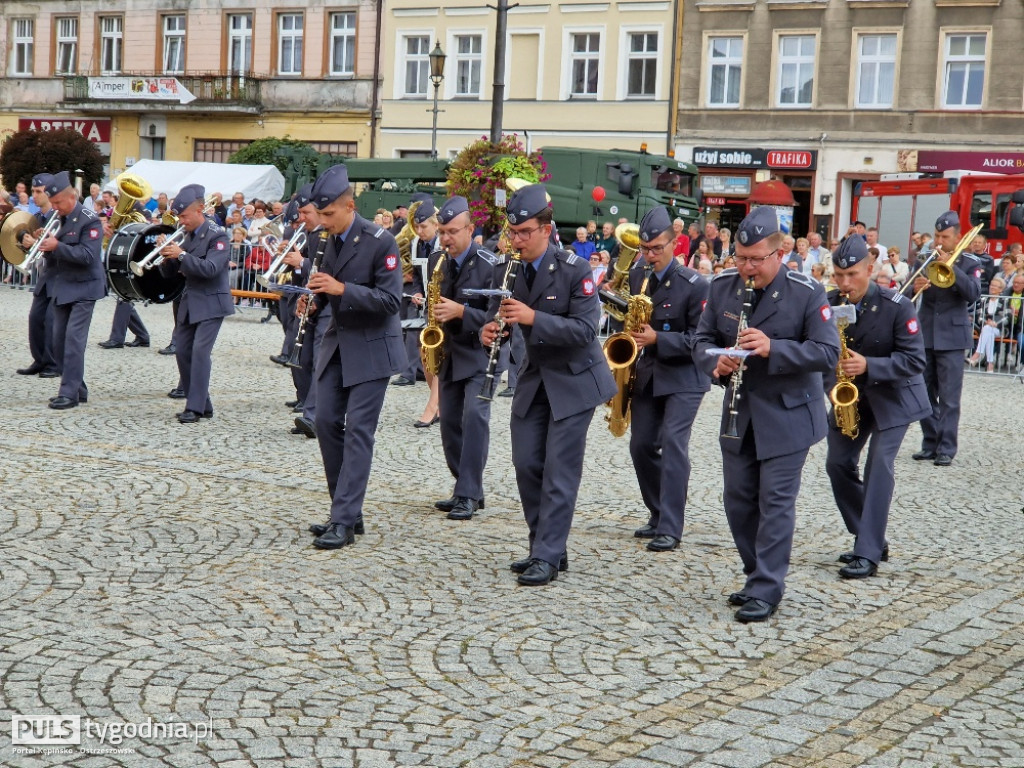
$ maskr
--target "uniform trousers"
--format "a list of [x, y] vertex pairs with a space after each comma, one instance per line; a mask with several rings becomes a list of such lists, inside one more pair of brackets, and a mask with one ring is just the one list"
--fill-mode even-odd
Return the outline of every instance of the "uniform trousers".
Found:
[[315, 321], [307, 325], [301, 353], [300, 361], [310, 377], [310, 384], [306, 396], [303, 400], [303, 417], [315, 423], [317, 408], [317, 392], [318, 388], [312, 379], [324, 335], [331, 322], [330, 310], [328, 306], [327, 310], [321, 310]]
[[742, 593], [772, 604], [779, 604], [785, 589], [785, 577], [788, 571], [795, 524], [795, 501], [800, 488], [801, 473], [807, 454], [807, 449], [763, 460], [757, 460], [752, 429], [748, 428], [739, 453], [723, 451], [724, 507], [733, 538], [739, 552], [747, 579]]
[[545, 389], [541, 383], [524, 417], [511, 416], [512, 453], [518, 488], [529, 533], [530, 555], [556, 567], [565, 552], [581, 478], [588, 430], [594, 412], [592, 408], [559, 420], [553, 418]]
[[124, 343], [128, 331], [131, 331], [136, 339], [145, 344], [150, 344], [150, 336], [133, 302], [118, 298], [113, 317], [109, 341]]
[[371, 467], [376, 431], [388, 384], [388, 376], [347, 387], [342, 385], [342, 370], [339, 353], [336, 351], [317, 381], [317, 412], [316, 419], [317, 435], [329, 490], [332, 500], [330, 517], [331, 523], [351, 528], [362, 516], [362, 508]]
[[179, 372], [179, 381], [186, 394], [186, 409], [199, 413], [209, 412], [213, 410], [212, 402], [209, 396], [209, 387], [212, 365], [212, 351], [224, 318], [218, 317], [194, 323], [180, 321], [174, 330], [172, 341], [176, 349], [176, 356]]
[[482, 371], [469, 378], [458, 381], [451, 381], [451, 366], [443, 372], [439, 385], [439, 405], [441, 441], [447, 465], [456, 482], [453, 495], [479, 501], [484, 498], [482, 478], [488, 455], [491, 401], [479, 398], [486, 376]]
[[84, 380], [84, 363], [89, 331], [96, 301], [78, 301], [61, 305], [54, 304], [54, 355], [56, 360], [60, 361], [61, 381], [58, 396], [66, 397], [77, 402], [88, 397], [88, 388]]
[[923, 374], [933, 412], [920, 421], [923, 436], [921, 450], [951, 456], [956, 456], [958, 443], [958, 427], [961, 409], [961, 399], [964, 371], [964, 350], [940, 350], [926, 349], [926, 366]]
[[507, 387], [514, 390], [518, 380], [519, 367], [525, 355], [525, 340], [518, 325], [513, 325], [509, 337], [509, 343], [502, 346], [497, 372], [508, 370], [507, 381]]
[[286, 294], [280, 295], [278, 302], [279, 317], [284, 333], [284, 338], [280, 354], [285, 357], [290, 356], [297, 332], [299, 319], [295, 314], [300, 294]]
[[680, 540], [682, 535], [691, 465], [688, 450], [692, 427], [704, 392], [681, 392], [660, 396], [653, 396], [653, 382], [649, 380], [643, 392], [635, 393], [631, 401], [631, 423], [630, 452], [644, 502], [649, 511], [649, 525], [653, 526], [657, 535], [668, 535]]
[[[834, 427], [830, 427], [827, 437], [828, 452], [826, 462], [826, 469], [837, 505], [849, 532], [855, 536], [854, 554], [878, 565], [886, 542], [885, 537], [891, 501], [895, 484], [894, 463], [909, 425], [901, 425], [882, 430], [878, 429], [869, 405], [863, 401], [860, 405], [859, 433], [855, 439], [847, 437]], [[870, 438], [863, 479], [858, 470], [860, 454]]]
[[[419, 344], [419, 335], [422, 328], [405, 328], [404, 333], [404, 340], [408, 362], [406, 368], [399, 374], [403, 377], [415, 382], [418, 373], [422, 372]], [[421, 317], [420, 307], [413, 303], [411, 299], [402, 298], [401, 318], [408, 320]]]
[[43, 288], [33, 296], [28, 319], [28, 335], [30, 352], [34, 365], [40, 366], [45, 370], [60, 370], [60, 362], [54, 355], [54, 307], [52, 299]]

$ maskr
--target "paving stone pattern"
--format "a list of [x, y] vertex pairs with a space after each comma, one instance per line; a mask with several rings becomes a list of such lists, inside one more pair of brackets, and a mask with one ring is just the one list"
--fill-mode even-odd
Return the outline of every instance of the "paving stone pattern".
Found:
[[[290, 376], [267, 360], [281, 345], [280, 325], [259, 323], [257, 309], [226, 320], [214, 353], [213, 420], [181, 426], [173, 418], [181, 403], [164, 396], [177, 380], [174, 359], [155, 354], [171, 335], [170, 308], [156, 305], [140, 310], [153, 335], [153, 349], [101, 350], [115, 302], [97, 305], [87, 359], [90, 403], [63, 413], [45, 408], [57, 382], [13, 374], [27, 362], [27, 292], [0, 291], [0, 360], [5, 389], [0, 457], [2, 634], [0, 640], [0, 762], [4, 766], [170, 766], [558, 768], [833, 766], [1024, 766], [1024, 521], [1021, 485], [1024, 387], [1005, 378], [967, 377], [959, 454], [950, 469], [910, 460], [921, 433], [913, 426], [900, 453], [890, 538], [893, 557], [874, 579], [844, 583], [837, 575], [836, 555], [850, 545], [824, 475], [824, 444], [811, 450], [804, 476], [788, 592], [776, 617], [765, 625], [738, 625], [724, 597], [743, 583], [724, 515], [717, 433], [721, 391], [708, 394], [693, 430], [694, 465], [683, 545], [674, 552], [651, 554], [630, 533], [645, 521], [625, 439], [611, 438], [600, 415], [594, 419], [566, 573], [546, 588], [518, 588], [507, 564], [524, 553], [526, 540], [510, 459], [508, 398], [494, 400], [486, 511], [469, 522], [449, 522], [430, 505], [452, 491], [436, 429], [412, 429], [426, 396], [425, 385], [388, 389], [365, 511], [367, 534], [342, 552], [316, 552], [305, 526], [325, 519], [328, 503], [316, 442], [289, 433]], [[205, 738], [124, 738], [125, 753], [29, 754], [10, 745], [11, 715], [75, 714], [94, 723], [213, 722]], [[83, 736], [82, 748], [111, 747]]]

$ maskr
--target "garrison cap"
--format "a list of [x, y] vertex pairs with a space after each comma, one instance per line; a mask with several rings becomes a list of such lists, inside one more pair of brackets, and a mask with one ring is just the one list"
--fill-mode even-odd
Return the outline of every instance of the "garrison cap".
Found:
[[205, 198], [205, 189], [202, 185], [196, 184], [190, 184], [181, 188], [175, 196], [170, 208], [171, 212], [177, 215], [183, 212], [184, 210], [197, 201], [203, 202]]
[[737, 241], [744, 245], [753, 245], [773, 234], [780, 232], [778, 217], [774, 208], [770, 206], [759, 206], [751, 211], [742, 221], [737, 230]]
[[284, 209], [283, 214], [283, 221], [289, 224], [293, 223], [298, 219], [300, 206], [298, 198], [295, 198], [288, 203]]
[[413, 217], [416, 224], [422, 223], [434, 216], [437, 212], [433, 204], [432, 200], [428, 198], [427, 200], [422, 201], [415, 212]]
[[833, 257], [833, 263], [840, 268], [845, 269], [852, 267], [869, 257], [868, 248], [865, 240], [861, 237], [857, 235], [852, 235], [843, 240]]
[[652, 241], [666, 231], [672, 228], [672, 221], [667, 210], [664, 206], [657, 206], [646, 213], [642, 219], [639, 226], [639, 237], [641, 241], [648, 242]]
[[61, 171], [51, 177], [49, 181], [45, 186], [45, 193], [49, 198], [71, 187], [70, 174], [66, 171]]
[[950, 209], [937, 218], [935, 225], [935, 231], [940, 232], [952, 228], [958, 228], [960, 225], [958, 214]]
[[333, 202], [350, 189], [348, 174], [344, 165], [336, 165], [326, 170], [313, 184], [311, 192], [311, 201], [316, 208], [321, 210]]
[[432, 197], [429, 193], [425, 192], [417, 192], [410, 195], [409, 205], [403, 207], [409, 207], [413, 203], [417, 202], [421, 202], [432, 201]]
[[310, 182], [299, 188], [296, 193], [295, 200], [298, 204], [298, 208], [302, 208], [311, 203], [312, 199], [313, 182]]
[[438, 213], [438, 219], [441, 224], [449, 224], [456, 216], [469, 211], [468, 201], [463, 196], [453, 196], [447, 200], [442, 204], [441, 209]]
[[531, 184], [521, 188], [512, 195], [506, 208], [508, 221], [513, 224], [521, 224], [536, 216], [542, 212], [550, 209], [549, 199], [544, 184]]
[[47, 187], [54, 177], [49, 173], [41, 172], [34, 175], [31, 181], [31, 187]]

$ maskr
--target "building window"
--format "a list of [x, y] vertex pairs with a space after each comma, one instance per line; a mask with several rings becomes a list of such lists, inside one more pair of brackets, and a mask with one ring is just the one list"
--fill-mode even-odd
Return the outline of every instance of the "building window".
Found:
[[659, 47], [659, 35], [655, 32], [634, 32], [629, 34], [629, 48], [627, 68], [627, 97], [638, 98], [654, 98], [656, 94], [656, 84]]
[[334, 142], [320, 141], [310, 141], [308, 143], [314, 151], [336, 155], [350, 157], [356, 157], [358, 150], [358, 143], [338, 141]]
[[947, 108], [960, 109], [980, 108], [982, 104], [984, 85], [986, 46], [987, 39], [985, 34], [960, 35], [946, 36], [944, 73], [943, 106]]
[[815, 62], [815, 37], [811, 35], [787, 35], [779, 37], [779, 63], [777, 93], [777, 107], [808, 107], [812, 106]]
[[739, 107], [741, 86], [743, 55], [743, 37], [713, 37], [708, 40], [708, 55], [709, 65], [707, 89], [707, 106], [712, 107]]
[[11, 26], [12, 39], [11, 60], [11, 74], [15, 76], [31, 76], [33, 68], [34, 32], [34, 19], [13, 19]]
[[123, 17], [119, 16], [100, 17], [101, 55], [101, 75], [113, 75], [120, 74], [122, 70], [123, 38]]
[[278, 74], [283, 75], [302, 75], [303, 26], [303, 15], [287, 13], [278, 15]]
[[251, 14], [229, 14], [228, 19], [228, 36], [229, 72], [236, 74], [248, 74], [251, 68], [252, 54], [252, 42], [253, 20]]
[[164, 74], [177, 74], [184, 73], [186, 16], [182, 15], [163, 16]]
[[198, 162], [205, 162], [226, 163], [231, 155], [250, 144], [249, 140], [207, 140], [195, 139], [193, 161]]
[[598, 93], [600, 48], [600, 33], [573, 33], [571, 37], [570, 59], [571, 65], [571, 74], [570, 97], [596, 97]]
[[334, 75], [354, 75], [355, 37], [355, 30], [356, 14], [352, 12], [331, 13], [330, 32], [330, 51], [329, 74]]
[[55, 74], [74, 74], [77, 70], [78, 17], [61, 17], [56, 19], [56, 46]]
[[402, 48], [404, 55], [404, 92], [406, 96], [426, 96], [429, 71], [429, 60], [430, 40], [429, 36], [417, 36], [405, 36]]
[[455, 96], [460, 97], [479, 97], [481, 92], [482, 52], [482, 35], [456, 35], [455, 40], [456, 62], [456, 85]]
[[859, 36], [856, 108], [891, 108], [893, 104], [897, 48], [897, 34], [884, 34], [882, 35], [863, 35]]

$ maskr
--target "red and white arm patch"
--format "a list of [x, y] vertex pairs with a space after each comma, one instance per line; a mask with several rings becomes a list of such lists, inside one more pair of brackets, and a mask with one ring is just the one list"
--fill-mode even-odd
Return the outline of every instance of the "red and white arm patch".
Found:
[[225, 245], [222, 241], [218, 241], [216, 244], [216, 250], [221, 251], [225, 250]]
[[385, 268], [389, 271], [393, 271], [397, 268], [398, 264], [398, 257], [393, 254], [387, 254], [385, 261]]
[[832, 311], [830, 305], [823, 305], [819, 310], [822, 318], [824, 322], [828, 322], [832, 316]]
[[702, 314], [703, 312], [706, 308], [707, 303], [707, 299], [703, 300], [702, 299], [701, 309]]
[[584, 295], [589, 296], [593, 295], [595, 290], [594, 283], [592, 278], [585, 278], [582, 283], [582, 288]]
[[906, 326], [908, 331], [911, 335], [916, 335], [919, 331], [919, 324], [917, 318], [911, 318], [906, 322]]

